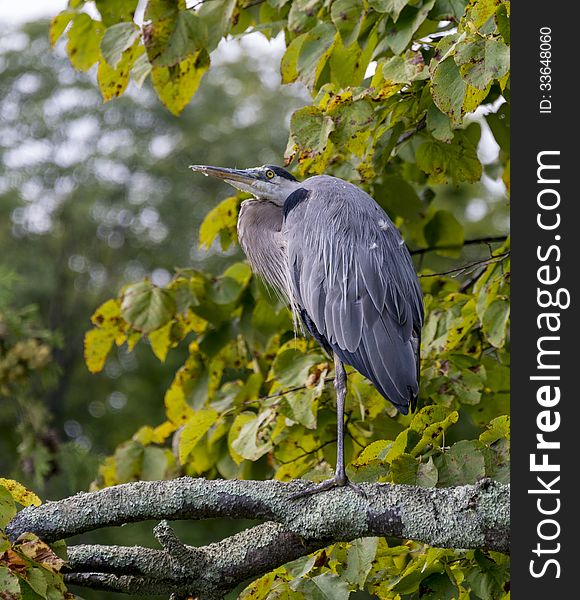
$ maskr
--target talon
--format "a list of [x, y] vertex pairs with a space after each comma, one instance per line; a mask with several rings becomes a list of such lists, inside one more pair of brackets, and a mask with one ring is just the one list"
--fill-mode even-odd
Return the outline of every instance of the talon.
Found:
[[354, 492], [365, 498], [367, 497], [363, 489], [358, 485], [353, 483], [344, 475], [340, 476], [336, 476], [331, 479], [327, 480], [315, 485], [309, 489], [298, 492], [291, 495], [289, 499], [296, 499], [312, 495], [335, 488], [344, 487], [348, 487], [352, 488]]

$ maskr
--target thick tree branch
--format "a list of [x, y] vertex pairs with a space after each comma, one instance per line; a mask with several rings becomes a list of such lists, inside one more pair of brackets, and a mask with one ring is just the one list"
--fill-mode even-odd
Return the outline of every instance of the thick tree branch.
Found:
[[182, 478], [176, 480], [125, 484], [25, 509], [18, 514], [6, 528], [12, 540], [28, 530], [48, 541], [64, 538], [97, 528], [150, 519], [198, 519], [217, 517], [261, 519], [266, 522], [214, 544], [199, 548], [184, 546], [165, 522], [157, 526], [155, 533], [164, 549], [94, 546], [70, 546], [68, 582], [94, 588], [151, 595], [163, 593], [190, 594], [209, 600], [220, 597], [240, 583], [332, 543], [370, 536], [393, 536], [421, 541], [434, 546], [457, 548], [477, 548], [507, 552], [509, 548], [509, 487], [486, 479], [477, 485], [448, 488], [425, 488], [387, 484], [363, 484], [365, 497], [347, 487], [297, 499], [290, 496], [310, 486], [309, 482], [241, 481]]

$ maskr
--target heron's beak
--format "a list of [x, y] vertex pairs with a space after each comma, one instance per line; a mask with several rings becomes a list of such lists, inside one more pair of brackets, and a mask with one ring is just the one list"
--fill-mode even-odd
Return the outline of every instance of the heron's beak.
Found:
[[242, 192], [250, 194], [259, 200], [269, 200], [283, 204], [285, 198], [289, 195], [290, 191], [282, 188], [275, 180], [269, 179], [264, 175], [264, 167], [241, 170], [203, 165], [191, 165], [190, 168], [194, 171], [220, 179]]
[[241, 170], [211, 166], [201, 165], [190, 165], [190, 169], [194, 171], [199, 172], [206, 176], [210, 176], [227, 181], [227, 182], [232, 184], [239, 183], [252, 187], [259, 178], [257, 171], [253, 169]]

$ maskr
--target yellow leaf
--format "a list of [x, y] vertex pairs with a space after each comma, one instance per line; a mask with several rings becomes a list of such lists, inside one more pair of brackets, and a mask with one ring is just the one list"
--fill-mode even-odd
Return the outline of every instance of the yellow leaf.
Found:
[[10, 479], [0, 478], [0, 484], [8, 490], [14, 500], [25, 507], [33, 505], [38, 506], [42, 504], [42, 502], [38, 496], [18, 482]]
[[169, 66], [153, 66], [151, 73], [151, 80], [158, 96], [165, 106], [175, 115], [179, 115], [194, 95], [203, 76], [209, 67], [210, 61], [207, 51], [203, 48], [193, 56], [189, 57], [175, 65]]
[[105, 102], [122, 95], [126, 89], [129, 82], [130, 73], [135, 61], [144, 51], [144, 47], [137, 41], [123, 53], [121, 59], [115, 68], [111, 67], [104, 58], [100, 60], [97, 73], [97, 81]]
[[[200, 227], [199, 234], [199, 246], [209, 248], [217, 236], [224, 230], [229, 234], [231, 240], [237, 240], [236, 229], [240, 199], [236, 196], [226, 198], [222, 201], [207, 214]], [[223, 249], [227, 249], [228, 245]]]
[[209, 408], [205, 408], [195, 412], [185, 425], [181, 433], [179, 441], [179, 460], [183, 465], [197, 444], [216, 420], [219, 414], [213, 409]]
[[70, 22], [74, 18], [76, 13], [73, 11], [63, 11], [54, 17], [51, 21], [49, 31], [49, 42], [53, 48], [57, 41], [63, 33]]
[[164, 400], [166, 411], [166, 415], [169, 421], [177, 425], [180, 425], [188, 419], [193, 413], [193, 411], [186, 401], [184, 393], [182, 388], [174, 382], [165, 394]]
[[152, 442], [159, 444], [163, 443], [176, 429], [176, 426], [172, 423], [167, 421], [162, 424], [158, 426], [154, 429], [153, 434]]
[[256, 415], [248, 410], [237, 415], [228, 433], [228, 445], [231, 457], [238, 465], [245, 460], [233, 447], [232, 445], [237, 439], [243, 427], [248, 423], [256, 419]]
[[99, 372], [103, 369], [107, 356], [111, 349], [115, 340], [115, 335], [112, 331], [104, 329], [95, 328], [86, 332], [84, 339], [84, 355], [86, 364], [89, 371], [94, 374]]
[[116, 465], [116, 461], [114, 456], [109, 456], [111, 457], [107, 457], [99, 467], [99, 475], [102, 480], [102, 484], [98, 487], [107, 487], [118, 484]]
[[175, 321], [170, 321], [164, 326], [149, 333], [148, 337], [152, 350], [155, 355], [161, 362], [165, 361], [167, 354], [170, 348], [175, 346], [175, 342], [171, 339], [171, 331]]

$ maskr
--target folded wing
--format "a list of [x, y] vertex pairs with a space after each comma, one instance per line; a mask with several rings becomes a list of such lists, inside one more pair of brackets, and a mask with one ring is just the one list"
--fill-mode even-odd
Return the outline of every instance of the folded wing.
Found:
[[326, 349], [332, 349], [343, 362], [351, 365], [371, 380], [381, 394], [388, 399], [404, 414], [419, 391], [418, 371], [420, 332], [423, 321], [422, 294], [410, 256], [398, 231], [385, 213], [372, 198], [358, 188], [341, 180], [326, 176], [307, 179], [302, 186], [309, 191], [308, 197], [285, 212], [284, 235], [287, 241], [290, 276], [305, 325]]

